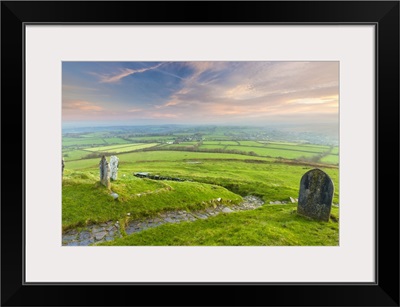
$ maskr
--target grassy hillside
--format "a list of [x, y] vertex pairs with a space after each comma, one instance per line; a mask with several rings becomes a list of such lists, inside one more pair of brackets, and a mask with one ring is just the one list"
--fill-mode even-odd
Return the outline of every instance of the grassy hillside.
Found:
[[[191, 210], [205, 208], [212, 205], [216, 199], [221, 198], [221, 202], [230, 205], [235, 204], [241, 201], [241, 197], [229, 191], [222, 187], [208, 184], [191, 182], [158, 181], [136, 178], [131, 174], [121, 177], [116, 181], [112, 182], [110, 190], [99, 184], [95, 171], [78, 172], [74, 171], [65, 171], [62, 193], [62, 224], [64, 230], [80, 226], [112, 220], [117, 221], [126, 217], [129, 212], [132, 219], [154, 216], [163, 211], [178, 210]], [[119, 194], [118, 200], [114, 200], [110, 195], [111, 191]]]
[[[314, 167], [307, 165], [294, 165], [276, 162], [266, 159], [251, 158], [231, 160], [232, 158], [245, 157], [240, 155], [235, 155], [204, 153], [166, 152], [140, 152], [142, 153], [119, 154], [120, 172], [129, 176], [134, 172], [149, 172], [163, 176], [177, 177], [210, 184], [219, 185], [243, 196], [251, 194], [262, 197], [266, 202], [280, 200], [287, 200], [290, 196], [296, 198], [298, 194], [300, 180], [303, 174]], [[76, 168], [82, 171], [92, 171], [95, 175], [97, 171], [98, 159], [92, 159], [67, 163], [66, 168]], [[320, 168], [331, 176], [335, 186], [334, 203], [339, 203], [338, 168], [327, 167]]]
[[194, 222], [186, 222], [178, 224], [166, 224], [156, 228], [150, 229], [112, 241], [98, 244], [108, 246], [146, 246], [150, 245], [159, 246], [272, 246], [337, 246], [339, 242], [338, 221], [337, 222], [338, 208], [332, 208], [331, 219], [328, 223], [314, 221], [296, 214], [296, 205], [264, 206], [252, 211], [238, 212], [211, 217], [206, 220], [198, 220]]
[[[296, 215], [296, 204], [278, 205], [269, 205], [273, 201], [289, 201], [289, 197], [298, 198], [300, 179], [308, 170], [318, 167], [327, 173], [332, 179], [335, 187], [333, 203], [339, 203], [339, 168], [334, 164], [338, 163], [338, 147], [289, 143], [210, 139], [202, 143], [187, 141], [172, 145], [160, 143], [156, 136], [146, 139], [147, 143], [132, 144], [125, 138], [107, 138], [89, 134], [76, 139], [75, 147], [71, 138], [63, 139], [64, 144], [65, 166], [62, 193], [62, 226], [64, 231], [92, 224], [99, 224], [111, 221], [118, 221], [124, 234], [123, 228], [129, 220], [144, 219], [157, 216], [162, 212], [179, 210], [196, 211], [221, 204], [228, 206], [240, 203], [243, 196], [252, 195], [262, 198], [266, 205], [255, 210], [222, 214], [193, 222], [183, 222], [179, 224], [167, 224], [105, 243], [105, 245], [244, 245], [256, 246], [265, 245], [338, 245], [339, 239], [338, 208], [332, 208], [332, 218], [328, 223], [318, 222]], [[118, 153], [119, 163], [118, 179], [111, 182], [110, 190], [99, 184], [99, 158], [87, 159], [88, 154], [104, 154], [109, 158], [111, 154]], [[147, 172], [165, 177], [180, 178], [186, 181], [156, 180], [134, 177], [135, 172]], [[235, 149], [237, 152], [212, 152], [184, 151], [186, 147], [196, 147], [213, 150], [226, 149]], [[313, 157], [323, 154], [318, 163], [290, 160], [300, 157]], [[120, 196], [115, 200], [110, 196], [113, 191]], [[175, 146], [179, 151], [166, 150]], [[131, 139], [141, 139], [140, 135]], [[255, 154], [242, 154], [251, 151]]]

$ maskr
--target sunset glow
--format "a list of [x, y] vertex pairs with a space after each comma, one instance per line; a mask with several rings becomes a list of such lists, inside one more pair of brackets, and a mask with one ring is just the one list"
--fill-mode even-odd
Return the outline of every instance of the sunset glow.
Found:
[[63, 88], [62, 95], [63, 125], [133, 125], [156, 124], [243, 124], [266, 125], [270, 123], [295, 124], [302, 124], [311, 122], [318, 123], [338, 124], [339, 74], [339, 62], [227, 62], [219, 61], [193, 62], [63, 62]]

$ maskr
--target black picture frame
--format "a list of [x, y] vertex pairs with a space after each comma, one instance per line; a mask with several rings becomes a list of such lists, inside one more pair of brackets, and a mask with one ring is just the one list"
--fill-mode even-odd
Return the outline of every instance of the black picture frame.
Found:
[[[399, 306], [399, 1], [267, 1], [245, 2], [236, 1], [222, 2], [86, 1], [2, 1], [1, 6], [1, 154], [2, 183], [1, 204], [1, 306], [171, 306], [202, 306], [392, 306]], [[145, 23], [184, 24], [295, 24], [370, 24], [376, 27], [376, 129], [375, 133], [376, 175], [376, 283], [357, 283], [285, 284], [241, 283], [223, 284], [214, 283], [168, 284], [43, 284], [37, 285], [24, 283], [24, 242], [23, 238], [24, 220], [24, 194], [26, 182], [24, 176], [25, 165], [24, 96], [24, 25], [28, 23], [58, 24]]]

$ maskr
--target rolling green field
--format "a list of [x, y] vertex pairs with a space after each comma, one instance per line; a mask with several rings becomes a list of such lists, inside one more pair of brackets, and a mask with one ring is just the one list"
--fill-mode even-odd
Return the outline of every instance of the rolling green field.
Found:
[[[246, 160], [252, 157], [249, 156], [233, 154], [221, 153], [193, 152], [179, 151], [148, 151], [144, 152], [139, 152], [123, 153], [123, 160], [119, 162], [121, 166], [127, 163], [140, 163], [148, 161], [148, 162], [165, 161], [177, 161], [181, 160], [191, 162], [191, 161], [206, 160]], [[83, 170], [89, 168], [96, 168], [99, 162], [99, 158], [94, 158], [90, 159], [86, 159], [71, 161], [65, 166], [73, 170]], [[272, 158], [256, 157], [257, 160], [264, 161], [275, 161]]]
[[194, 148], [194, 144], [189, 143], [185, 142], [186, 143], [174, 144], [168, 145], [164, 145], [161, 147], [168, 149], [182, 149], [189, 148], [193, 149]]
[[232, 145], [239, 145], [241, 144], [237, 141], [205, 141], [204, 140], [203, 145], [219, 145], [223, 146]]
[[66, 137], [62, 139], [62, 145], [65, 146], [75, 146], [92, 145], [107, 144], [103, 138], [97, 138], [99, 137], [93, 138], [89, 137], [75, 138], [70, 138]]
[[328, 147], [317, 146], [297, 145], [289, 145], [271, 144], [267, 144], [266, 146], [267, 148], [276, 149], [286, 150], [295, 151], [300, 151], [316, 153], [320, 153], [329, 151], [331, 149]]
[[[335, 187], [333, 203], [339, 203], [339, 190], [338, 147], [286, 142], [270, 142], [246, 140], [220, 140], [224, 134], [216, 129], [215, 134], [202, 141], [185, 141], [178, 144], [165, 144], [165, 139], [174, 140], [171, 136], [112, 137], [99, 134], [87, 134], [77, 137], [63, 137], [63, 154], [65, 161], [62, 192], [62, 231], [110, 221], [119, 221], [122, 228], [130, 219], [141, 219], [158, 216], [161, 212], [181, 210], [193, 211], [215, 206], [217, 199], [227, 207], [240, 203], [244, 196], [253, 195], [263, 200], [265, 205], [255, 210], [223, 214], [203, 220], [164, 225], [103, 244], [110, 245], [294, 245], [338, 245], [339, 235], [338, 208], [332, 208], [332, 220], [327, 223], [313, 221], [296, 214], [296, 204], [278, 205], [268, 205], [274, 201], [288, 202], [290, 198], [298, 198], [300, 179], [305, 172], [318, 166], [332, 178]], [[89, 158], [91, 154], [104, 154], [108, 157], [112, 154], [118, 154], [119, 162], [118, 180], [112, 181], [109, 189], [99, 184], [99, 158]], [[158, 180], [134, 177], [138, 171], [171, 178], [179, 178], [186, 181]], [[112, 191], [120, 195], [116, 201], [109, 195]], [[179, 137], [189, 138], [191, 133], [181, 133]]]
[[135, 137], [131, 137], [129, 138], [131, 142], [141, 142], [145, 141], [160, 142], [165, 142], [174, 141], [174, 139], [169, 136], [137, 136]]
[[228, 145], [220, 144], [212, 144], [206, 143], [208, 144], [204, 144], [198, 147], [201, 149], [226, 149]]
[[[320, 246], [337, 246], [339, 241], [338, 222], [330, 219], [329, 223], [313, 221], [295, 214], [296, 205], [287, 205], [285, 206], [264, 206], [253, 211], [238, 212], [211, 217], [206, 220], [202, 220], [162, 226], [108, 242], [97, 244], [105, 246], [119, 246], [123, 245], [132, 246], [222, 246]], [[338, 215], [338, 208], [333, 208], [331, 213], [334, 217]]]
[[316, 153], [314, 152], [302, 151], [283, 149], [279, 149], [263, 147], [238, 146], [228, 146], [227, 149], [230, 150], [235, 150], [249, 152], [253, 152], [258, 155], [260, 156], [279, 157], [289, 159], [294, 159], [302, 157], [311, 157], [316, 155]]
[[211, 206], [214, 200], [220, 197], [226, 200], [230, 200], [230, 205], [239, 202], [241, 197], [221, 187], [202, 183], [184, 182], [156, 181], [148, 179], [140, 179], [135, 177], [129, 172], [122, 169], [118, 180], [112, 183], [111, 190], [120, 195], [118, 202], [109, 196], [110, 191], [99, 183], [94, 169], [83, 172], [65, 171], [63, 182], [63, 191], [62, 195], [63, 205], [62, 225], [64, 230], [76, 227], [109, 221], [123, 219], [129, 211], [131, 218], [141, 218], [155, 216], [159, 213], [170, 210], [190, 210]]
[[106, 137], [94, 136], [82, 135], [84, 136], [76, 137], [63, 137], [62, 139], [62, 143], [63, 147], [74, 146], [81, 146], [88, 145], [92, 146], [96, 145], [100, 145], [105, 144], [103, 145], [124, 144], [128, 144], [131, 142], [129, 141], [121, 138], [113, 137]]
[[85, 149], [85, 150], [93, 152], [112, 153], [121, 153], [133, 151], [156, 146], [159, 143], [152, 143], [148, 144], [136, 144], [113, 146], [107, 146], [101, 147], [89, 148]]
[[[278, 163], [270, 159], [264, 159], [260, 160], [240, 155], [227, 154], [197, 153], [175, 152], [161, 151], [159, 152], [143, 152], [123, 154], [119, 155], [120, 172], [148, 172], [163, 176], [169, 176], [224, 186], [242, 195], [252, 194], [261, 196], [267, 201], [288, 199], [289, 196], [296, 197], [301, 175], [313, 167], [305, 165], [294, 165], [283, 163]], [[97, 172], [99, 158], [69, 162], [65, 167], [72, 170]], [[333, 180], [337, 182], [337, 168], [325, 168], [319, 167], [331, 176]], [[274, 193], [279, 189], [280, 193]], [[195, 161], [199, 163], [189, 163]]]
[[324, 157], [321, 160], [321, 162], [331, 164], [338, 164], [339, 162], [339, 156], [337, 155], [328, 155]]
[[89, 153], [89, 152], [82, 150], [67, 150], [63, 151], [63, 157], [65, 160], [66, 161], [74, 160], [78, 160], [83, 158], [87, 156]]
[[107, 152], [107, 151], [111, 152], [112, 150], [120, 148], [129, 147], [137, 145], [138, 144], [127, 144], [129, 145], [124, 144], [126, 145], [112, 145], [108, 146], [90, 147], [85, 149], [85, 150], [95, 152], [102, 151]]
[[334, 147], [331, 152], [331, 154], [338, 155], [339, 153], [339, 147]]

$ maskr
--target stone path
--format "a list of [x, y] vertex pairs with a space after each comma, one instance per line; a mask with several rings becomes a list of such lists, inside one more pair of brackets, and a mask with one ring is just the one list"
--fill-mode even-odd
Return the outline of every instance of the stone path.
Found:
[[[204, 210], [194, 211], [190, 212], [183, 210], [166, 212], [161, 214], [157, 217], [141, 220], [131, 220], [124, 229], [127, 235], [150, 228], [156, 227], [168, 223], [178, 223], [184, 221], [194, 221], [198, 219], [203, 219], [223, 213], [230, 213], [235, 211], [252, 210], [261, 206], [265, 203], [260, 198], [253, 196], [245, 196], [240, 204], [228, 207], [221, 204]], [[109, 221], [109, 222], [88, 226], [79, 231], [75, 229], [66, 231], [62, 236], [62, 246], [87, 246], [96, 242], [101, 242], [113, 240], [122, 237], [120, 226], [118, 222]], [[220, 202], [222, 200], [217, 198], [216, 203]]]

